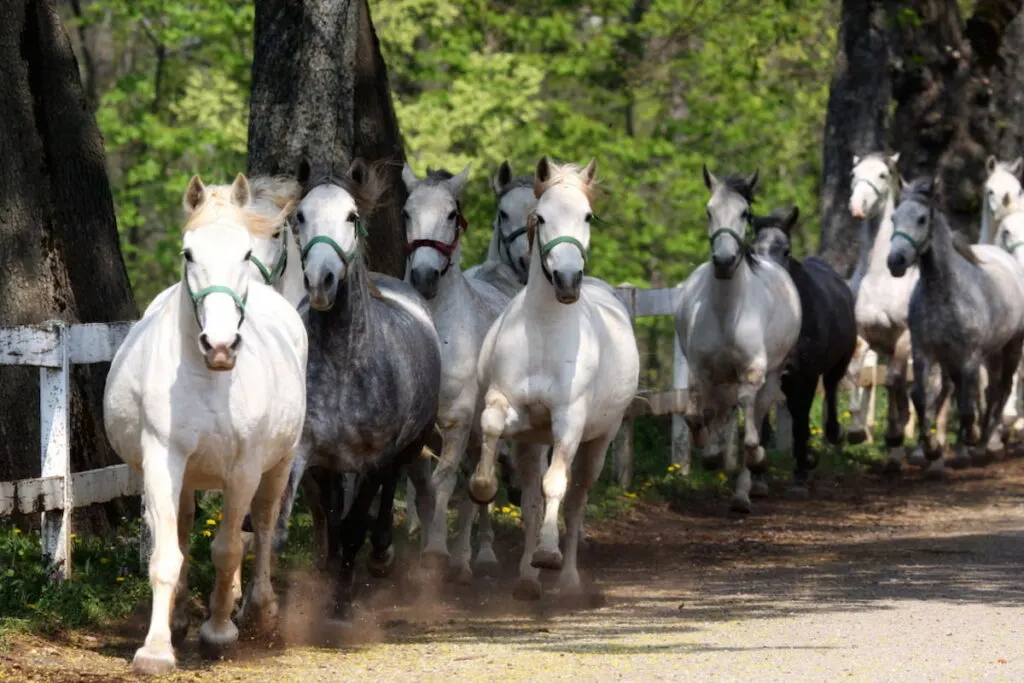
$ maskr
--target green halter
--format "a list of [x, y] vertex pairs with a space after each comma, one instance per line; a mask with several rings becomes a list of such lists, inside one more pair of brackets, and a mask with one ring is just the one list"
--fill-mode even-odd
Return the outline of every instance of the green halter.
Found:
[[194, 315], [198, 324], [202, 327], [198, 308], [201, 302], [208, 296], [214, 293], [221, 293], [229, 295], [234, 301], [236, 306], [241, 314], [238, 325], [240, 328], [244, 321], [246, 313], [246, 307], [248, 292], [243, 296], [239, 296], [232, 288], [222, 285], [213, 285], [202, 289], [197, 292], [193, 291], [186, 272], [184, 272], [183, 277], [186, 289], [191, 299]]
[[855, 188], [858, 183], [863, 183], [868, 185], [882, 201], [886, 200], [890, 191], [889, 185], [884, 187], [885, 188], [880, 189], [871, 181], [866, 178], [859, 177], [854, 180], [853, 187]]
[[709, 238], [709, 242], [713, 250], [715, 241], [720, 235], [725, 234], [734, 238], [741, 247], [744, 243], [743, 235], [731, 228], [719, 228], [713, 232]]
[[895, 238], [900, 237], [907, 241], [915, 249], [915, 258], [919, 258], [930, 242], [933, 234], [934, 218], [934, 204], [929, 203], [929, 212], [928, 229], [924, 237], [920, 242], [908, 234], [895, 229], [890, 239], [891, 243]]
[[288, 253], [287, 245], [284, 239], [285, 230], [281, 230], [282, 242], [282, 252], [272, 271], [270, 270], [254, 255], [250, 257], [250, 261], [257, 267], [263, 277], [266, 284], [272, 286], [278, 282], [283, 275], [287, 267]]
[[[356, 257], [359, 250], [359, 244], [358, 239], [351, 251], [345, 251], [337, 242], [327, 235], [316, 235], [302, 248], [301, 257], [305, 261], [312, 247], [320, 243], [328, 245], [335, 251], [346, 267], [348, 267]], [[366, 229], [361, 219], [357, 218], [355, 222], [357, 237], [365, 238], [368, 234]]]

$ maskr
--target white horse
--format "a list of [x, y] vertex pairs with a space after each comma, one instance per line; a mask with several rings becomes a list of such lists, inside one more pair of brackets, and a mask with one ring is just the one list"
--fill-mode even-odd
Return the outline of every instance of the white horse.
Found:
[[[469, 486], [471, 496], [479, 503], [492, 501], [497, 493], [496, 458], [500, 438], [555, 446], [551, 462], [539, 486], [544, 466], [543, 449], [518, 453], [518, 465], [523, 484], [524, 551], [514, 595], [522, 599], [538, 599], [542, 590], [538, 578], [540, 568], [560, 570], [558, 586], [566, 596], [581, 592], [577, 553], [588, 490], [600, 474], [607, 450], [638, 387], [639, 357], [630, 316], [609, 285], [584, 274], [590, 241], [591, 201], [596, 159], [582, 169], [573, 164], [555, 165], [545, 156], [538, 161], [535, 174], [535, 195], [539, 198], [528, 230], [531, 252], [528, 282], [488, 331], [479, 359], [479, 377], [485, 392], [481, 426], [483, 433], [482, 455]], [[564, 498], [566, 527], [564, 560], [559, 547], [558, 516]], [[546, 503], [540, 523], [541, 492]]]
[[[721, 180], [703, 167], [704, 182], [711, 195], [707, 207], [711, 260], [700, 265], [680, 288], [675, 322], [681, 350], [689, 366], [694, 395], [687, 416], [698, 446], [709, 446], [704, 455], [705, 466], [716, 466], [721, 457], [737, 404], [743, 411], [745, 458], [737, 480], [731, 507], [735, 512], [750, 512], [750, 492], [763, 495], [768, 491], [762, 475], [767, 463], [759, 432], [766, 412], [781, 396], [780, 382], [785, 363], [799, 336], [802, 317], [799, 295], [787, 271], [770, 259], [757, 257], [747, 243], [747, 231], [752, 219], [751, 208], [758, 177], [757, 170], [748, 179], [730, 175]], [[757, 469], [757, 490], [753, 486], [751, 471]]]
[[198, 633], [202, 652], [214, 655], [238, 641], [238, 629], [230, 618], [233, 607], [232, 580], [242, 560], [241, 524], [251, 506], [256, 536], [256, 572], [238, 620], [254, 619], [261, 629], [268, 629], [276, 615], [276, 598], [270, 580], [271, 539], [281, 497], [304, 422], [307, 339], [301, 318], [287, 300], [250, 277], [251, 231], [261, 232], [260, 216], [245, 210], [250, 198], [249, 184], [240, 173], [227, 196], [207, 191], [197, 176], [193, 177], [183, 199], [188, 217], [183, 238], [183, 280], [170, 288], [160, 304], [134, 326], [112, 361], [104, 398], [104, 420], [108, 439], [121, 458], [143, 476], [146, 520], [155, 541], [149, 570], [153, 594], [151, 622], [145, 645], [136, 652], [132, 667], [141, 674], [165, 671], [175, 667], [171, 627], [172, 605], [174, 613], [174, 641], [183, 639], [186, 629], [188, 537], [193, 523], [195, 488], [224, 490], [223, 520], [211, 549], [217, 575], [209, 617]]
[[1019, 179], [1024, 163], [1024, 157], [1018, 157], [1012, 162], [1001, 162], [993, 155], [986, 160], [987, 178], [984, 187], [984, 200], [982, 204], [981, 230], [978, 244], [996, 244], [998, 228], [1005, 217], [1024, 206], [1024, 190]]
[[[901, 278], [893, 278], [886, 264], [893, 232], [892, 216], [900, 186], [900, 178], [896, 166], [900, 154], [885, 156], [879, 153], [872, 153], [862, 157], [855, 156], [851, 179], [850, 211], [853, 216], [862, 220], [860, 238], [861, 249], [858, 270], [862, 275], [856, 290], [856, 314], [859, 338], [857, 351], [846, 372], [851, 385], [850, 404], [852, 424], [847, 436], [849, 443], [860, 443], [868, 439], [865, 419], [871, 395], [859, 386], [859, 379], [868, 349], [890, 357], [885, 383], [889, 395], [886, 440], [889, 471], [899, 471], [905, 456], [904, 439], [913, 437], [915, 416], [910, 410], [907, 378], [911, 347], [907, 318], [911, 292], [919, 277], [916, 264]], [[940, 443], [945, 443], [946, 410], [944, 406], [937, 421]], [[919, 465], [928, 464], [918, 446], [910, 461]]]
[[[1010, 213], [1003, 217], [998, 225], [996, 244], [1010, 253], [1018, 263], [1024, 266], [1024, 202]], [[1019, 381], [1024, 370], [1024, 362], [1014, 375], [1011, 397], [1007, 402], [1003, 412], [1003, 422], [1009, 424], [1010, 431], [1020, 434], [1024, 429], [1024, 382]]]
[[[447, 560], [451, 578], [465, 584], [471, 580], [471, 533], [478, 506], [466, 496], [460, 504], [457, 540], [450, 556], [447, 544], [447, 509], [463, 465], [464, 455], [468, 447], [480, 448], [479, 418], [482, 410], [477, 373], [477, 362], [484, 337], [491, 325], [511, 299], [496, 287], [481, 279], [467, 277], [461, 268], [461, 238], [466, 225], [458, 200], [468, 178], [470, 165], [455, 176], [445, 170], [429, 171], [425, 178], [418, 178], [407, 163], [401, 176], [409, 194], [403, 211], [409, 256], [405, 279], [427, 300], [441, 344], [441, 382], [437, 419], [443, 442], [440, 460], [433, 474], [436, 500], [423, 555]], [[493, 548], [494, 535], [487, 505], [480, 505], [479, 546], [475, 566], [479, 572], [494, 572], [498, 564]]]
[[467, 277], [475, 277], [490, 283], [502, 291], [510, 298], [516, 295], [526, 284], [529, 273], [530, 252], [526, 234], [528, 217], [533, 211], [537, 202], [533, 189], [533, 175], [526, 174], [516, 177], [509, 162], [504, 160], [491, 182], [498, 204], [492, 228], [492, 235], [484, 263], [465, 270]]

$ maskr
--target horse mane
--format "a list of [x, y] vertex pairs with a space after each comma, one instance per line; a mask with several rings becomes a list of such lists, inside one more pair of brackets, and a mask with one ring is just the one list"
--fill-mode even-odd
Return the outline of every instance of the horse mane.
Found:
[[497, 195], [497, 199], [500, 201], [506, 195], [513, 190], [521, 188], [529, 188], [533, 186], [534, 182], [534, 178], [532, 174], [524, 174], [515, 178], [501, 188]]
[[245, 207], [239, 207], [231, 201], [231, 184], [206, 186], [204, 194], [204, 201], [189, 214], [182, 232], [193, 231], [209, 223], [224, 220], [240, 223], [246, 227], [251, 234], [265, 238], [270, 238], [278, 231], [281, 224], [291, 211], [293, 204], [289, 203], [277, 216], [269, 216], [253, 208], [251, 203]]
[[939, 205], [939, 199], [934, 196], [937, 184], [930, 176], [920, 176], [909, 183], [903, 201], [914, 201], [928, 207], [931, 212], [933, 222], [942, 226], [950, 236], [953, 250], [972, 265], [979, 266], [980, 262], [967, 239], [960, 233], [952, 230], [944, 213]]
[[727, 174], [722, 179], [722, 183], [730, 190], [738, 194], [752, 207], [756, 199], [752, 188], [747, 183], [747, 179], [741, 176], [733, 174]]
[[595, 181], [586, 182], [582, 176], [583, 168], [579, 164], [571, 163], [558, 164], [553, 162], [549, 162], [549, 177], [543, 181], [534, 180], [534, 196], [539, 199], [545, 191], [558, 184], [567, 184], [580, 190], [589, 202], [594, 202], [593, 189], [595, 185]]
[[444, 168], [434, 169], [428, 166], [427, 168], [425, 177], [420, 182], [425, 182], [429, 185], [438, 185], [456, 176], [455, 174]]
[[274, 176], [259, 176], [249, 179], [251, 195], [253, 199], [266, 199], [282, 210], [298, 202], [302, 195], [302, 189], [298, 181], [289, 176], [282, 175]]
[[980, 262], [977, 256], [973, 251], [969, 242], [960, 232], [952, 232], [952, 244], [954, 251], [964, 258], [969, 263], [976, 266], [980, 266]]

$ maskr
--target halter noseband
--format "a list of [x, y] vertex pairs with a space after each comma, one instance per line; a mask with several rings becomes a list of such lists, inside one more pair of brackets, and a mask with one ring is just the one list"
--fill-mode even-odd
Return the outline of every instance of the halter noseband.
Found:
[[570, 244], [576, 247], [582, 257], [585, 270], [588, 259], [587, 251], [580, 241], [571, 236], [565, 235], [557, 236], [545, 243], [541, 243], [539, 239], [539, 230], [537, 231], [538, 246], [541, 262], [542, 271], [549, 283], [553, 284], [553, 280], [552, 275], [546, 264], [545, 260], [547, 256], [554, 248], [560, 244]]
[[[528, 232], [528, 228], [525, 226], [520, 227], [512, 231], [509, 235], [505, 235], [501, 232], [500, 227], [501, 220], [500, 213], [495, 222], [495, 226], [498, 234], [499, 245], [503, 244], [508, 265], [518, 272], [518, 268], [513, 264], [510, 246], [520, 237]], [[499, 252], [502, 247], [499, 246]]]
[[885, 201], [888, 197], [890, 190], [891, 189], [887, 186], [881, 189], [868, 179], [863, 177], [858, 177], [854, 179], [853, 188], [855, 188], [858, 183], [863, 183], [869, 186], [876, 194], [880, 200]]
[[214, 285], [206, 287], [196, 292], [193, 291], [186, 271], [183, 275], [183, 279], [192, 304], [193, 312], [198, 325], [202, 327], [198, 308], [201, 302], [208, 296], [215, 293], [221, 293], [229, 295], [233, 300], [241, 315], [238, 324], [238, 328], [240, 328], [245, 319], [248, 290], [244, 296], [239, 296], [232, 288], [222, 285]]
[[[301, 251], [301, 257], [304, 263], [313, 246], [317, 244], [325, 244], [331, 247], [336, 253], [342, 261], [347, 269], [357, 256], [359, 249], [359, 243], [358, 238], [353, 248], [349, 251], [345, 251], [337, 242], [327, 235], [317, 235], [310, 239]], [[355, 223], [355, 230], [357, 237], [362, 238], [367, 237], [368, 233], [361, 219], [357, 217]]]
[[929, 199], [928, 206], [929, 211], [928, 218], [928, 229], [923, 239], [919, 242], [909, 234], [895, 229], [889, 241], [892, 242], [896, 237], [900, 237], [907, 241], [915, 250], [915, 258], [919, 258], [932, 239], [934, 224], [934, 217], [935, 209], [934, 202]]
[[282, 251], [281, 255], [275, 264], [273, 270], [269, 270], [256, 255], [250, 256], [250, 260], [258, 269], [268, 286], [274, 286], [280, 279], [286, 270], [288, 258], [288, 250], [285, 235], [286, 230], [284, 227], [280, 234], [281, 239]]
[[457, 226], [455, 236], [452, 242], [448, 243], [431, 239], [419, 239], [409, 242], [407, 246], [407, 257], [411, 257], [416, 250], [423, 247], [431, 248], [437, 251], [445, 257], [446, 263], [444, 267], [440, 272], [441, 277], [447, 274], [453, 265], [452, 257], [459, 244], [461, 236], [468, 228], [468, 224], [461, 210], [460, 204], [456, 201]]

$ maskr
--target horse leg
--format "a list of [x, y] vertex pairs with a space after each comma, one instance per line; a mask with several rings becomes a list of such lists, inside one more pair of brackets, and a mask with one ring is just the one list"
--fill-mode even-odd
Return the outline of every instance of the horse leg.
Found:
[[171, 640], [170, 619], [183, 559], [178, 540], [178, 527], [177, 512], [180, 505], [185, 459], [172, 452], [157, 439], [143, 433], [143, 473], [145, 516], [154, 544], [149, 563], [149, 571], [152, 593], [152, 604], [150, 626], [143, 646], [135, 652], [132, 669], [138, 674], [157, 674], [175, 669], [176, 663]]
[[258, 632], [265, 634], [272, 632], [275, 626], [278, 612], [278, 603], [271, 581], [271, 562], [274, 527], [279, 515], [282, 494], [288, 483], [292, 459], [286, 456], [279, 463], [263, 474], [251, 503], [251, 513], [254, 526], [254, 537], [255, 551], [254, 574], [249, 584], [246, 596], [238, 613], [238, 624], [254, 624]]
[[[777, 404], [776, 409], [776, 446], [777, 450], [790, 451], [794, 448], [794, 415], [785, 399]], [[762, 434], [761, 445], [768, 443], [763, 437], [763, 432]], [[765, 414], [765, 421], [768, 417], [767, 411]]]
[[792, 452], [795, 462], [794, 479], [787, 491], [788, 496], [798, 499], [806, 499], [809, 495], [807, 484], [809, 471], [812, 467], [811, 460], [808, 455], [808, 442], [810, 435], [810, 414], [817, 383], [817, 377], [787, 377], [782, 380], [783, 389], [786, 396], [789, 411], [792, 416]]
[[446, 575], [447, 580], [456, 583], [467, 585], [471, 582], [473, 574], [471, 566], [471, 559], [472, 551], [471, 544], [473, 523], [480, 508], [485, 516], [490, 505], [480, 505], [471, 500], [468, 495], [460, 496], [458, 512], [456, 540], [453, 545]]
[[[436, 498], [430, 516], [426, 518], [425, 524], [429, 524], [429, 541], [423, 552], [425, 561], [438, 568], [449, 559], [449, 551], [447, 545], [449, 503], [458, 481], [471, 430], [470, 415], [455, 421], [454, 425], [443, 433], [443, 446], [440, 461], [433, 473], [432, 480]], [[467, 551], [466, 557], [450, 562], [453, 567], [465, 564], [468, 570], [469, 558]]]
[[498, 460], [501, 467], [501, 476], [510, 504], [522, 508], [522, 490], [521, 477], [517, 464], [517, 451], [518, 445], [514, 442], [500, 441]]
[[[885, 439], [888, 455], [887, 471], [900, 471], [905, 455], [904, 443], [906, 426], [909, 420], [909, 404], [907, 386], [908, 361], [912, 352], [910, 332], [907, 328], [901, 334], [894, 347], [885, 381], [889, 397], [887, 430]], [[928, 381], [925, 373], [924, 381]], [[915, 365], [915, 379], [917, 374]]]
[[[411, 447], [403, 456], [404, 467], [409, 480], [416, 488], [417, 492], [415, 505], [421, 519], [428, 520], [435, 509], [435, 492], [431, 475], [431, 459], [420, 445], [415, 450]], [[420, 548], [421, 558], [424, 549], [430, 541], [430, 528], [424, 528], [420, 541]]]
[[[384, 578], [390, 575], [395, 568], [396, 556], [393, 542], [394, 504], [394, 499], [399, 479], [402, 473], [400, 467], [401, 461], [396, 460], [391, 469], [383, 473], [381, 483], [379, 502], [377, 512], [371, 523], [371, 551], [367, 566], [370, 575], [379, 578]], [[351, 497], [346, 495], [346, 503]]]
[[[238, 628], [230, 618], [234, 607], [232, 585], [235, 573], [242, 560], [241, 524], [261, 481], [253, 477], [247, 478], [240, 471], [236, 476], [230, 477], [223, 496], [223, 519], [211, 547], [211, 556], [216, 572], [215, 584], [210, 600], [210, 616], [201, 626], [199, 632], [200, 655], [207, 658], [221, 658], [226, 650], [238, 641]], [[259, 521], [254, 516], [253, 521], [259, 530]]]
[[352, 603], [354, 595], [355, 559], [365, 541], [368, 525], [370, 508], [380, 487], [380, 478], [376, 471], [364, 473], [359, 482], [355, 500], [349, 509], [348, 514], [343, 521], [335, 499], [328, 508], [329, 536], [334, 546], [334, 539], [340, 539], [341, 553], [333, 552], [328, 555], [328, 569], [338, 577], [333, 607], [330, 619], [342, 626], [351, 626], [352, 616]]
[[858, 335], [854, 353], [848, 365], [845, 373], [850, 385], [849, 408], [851, 416], [851, 425], [847, 435], [847, 442], [855, 445], [869, 440], [869, 434], [866, 424], [866, 402], [871, 397], [860, 385], [862, 371], [867, 354], [870, 348], [867, 342]]
[[[990, 458], [998, 457], [1006, 451], [1002, 437], [1003, 421], [1002, 417], [1005, 413], [1005, 407], [1011, 394], [1015, 377], [1015, 371], [1021, 360], [1023, 348], [1019, 337], [1006, 345], [990, 365], [990, 394], [986, 398], [986, 418], [984, 426], [987, 431], [986, 455]], [[998, 365], [998, 375], [994, 376], [992, 365]]]
[[499, 563], [493, 548], [495, 537], [491, 519], [491, 505], [479, 505], [477, 536], [476, 535], [478, 548], [473, 564], [473, 572], [481, 576], [494, 576], [498, 574]]
[[524, 547], [519, 566], [519, 575], [513, 589], [513, 597], [518, 600], [539, 600], [542, 595], [542, 587], [538, 579], [540, 570], [532, 565], [532, 560], [538, 544], [543, 504], [541, 481], [547, 467], [547, 447], [542, 445], [526, 444], [516, 444], [516, 458], [522, 493], [521, 508], [524, 527]]
[[[583, 405], [578, 404], [552, 411], [552, 434], [554, 438], [554, 450], [551, 461], [542, 483], [545, 502], [544, 516], [540, 532], [539, 544], [531, 561], [533, 566], [544, 569], [561, 570], [563, 563], [563, 555], [559, 548], [559, 536], [558, 521], [560, 509], [567, 491], [573, 461], [580, 443], [585, 416], [585, 409]], [[570, 535], [578, 534], [578, 528], [574, 527]], [[572, 539], [574, 543], [578, 542], [578, 536]]]
[[[273, 544], [273, 553], [278, 556], [286, 549], [289, 524], [292, 510], [297, 492], [307, 467], [311, 453], [309, 447], [305, 444], [300, 444], [295, 453], [291, 466], [280, 504], [280, 512], [277, 520]], [[314, 533], [314, 548], [317, 537]]]
[[179, 547], [183, 557], [176, 590], [172, 620], [171, 636], [174, 647], [180, 647], [186, 637], [189, 625], [187, 610], [189, 596], [188, 583], [190, 540], [190, 533], [194, 524], [197, 501], [193, 490], [183, 489], [179, 501], [177, 526]]
[[971, 463], [970, 450], [977, 443], [976, 422], [974, 399], [975, 384], [978, 377], [978, 368], [969, 366], [950, 373], [955, 390], [959, 419], [958, 438], [954, 456], [950, 461], [950, 466], [956, 469], [967, 468]]
[[585, 512], [589, 489], [596, 481], [602, 469], [608, 447], [614, 438], [615, 432], [581, 444], [574, 460], [571, 480], [565, 500], [566, 539], [565, 548], [565, 559], [558, 579], [557, 588], [560, 594], [566, 596], [572, 596], [581, 594], [581, 588], [577, 562], [580, 529]]
[[763, 447], [760, 446], [758, 428], [763, 418], [767, 405], [760, 412], [758, 408], [760, 403], [768, 403], [761, 396], [765, 383], [763, 371], [755, 368], [748, 371], [749, 376], [738, 392], [738, 401], [744, 416], [744, 461], [740, 468], [730, 509], [735, 512], [749, 513], [751, 511], [750, 496], [752, 485], [752, 468], [761, 468], [765, 460]]

